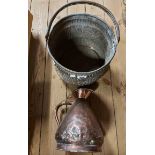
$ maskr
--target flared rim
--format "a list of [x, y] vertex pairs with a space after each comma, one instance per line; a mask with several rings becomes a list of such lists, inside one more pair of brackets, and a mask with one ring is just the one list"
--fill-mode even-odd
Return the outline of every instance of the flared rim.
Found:
[[[108, 65], [109, 65], [115, 55], [116, 51], [117, 44], [115, 47], [114, 45], [114, 52], [110, 60], [106, 63], [100, 67], [94, 70], [86, 72], [80, 72], [73, 70], [72, 70], [68, 68], [67, 68], [58, 62], [54, 57], [51, 52], [49, 47], [49, 43], [48, 43], [50, 39], [49, 39], [47, 43], [47, 46], [48, 52], [51, 57], [56, 65], [58, 65], [63, 69], [69, 72], [71, 72], [75, 74], [90, 74], [95, 73], [95, 72], [100, 70], [104, 68]], [[81, 15], [88, 16], [95, 18], [101, 22], [105, 23], [106, 22], [97, 17], [93, 15], [88, 14], [84, 13], [86, 14], [73, 14], [63, 18], [56, 23], [53, 28], [55, 27], [63, 21], [68, 18], [73, 16], [77, 16]], [[111, 31], [113, 34], [113, 32], [109, 26], [107, 25], [109, 24], [106, 24], [107, 26]]]
[[83, 145], [69, 144], [57, 143], [57, 149], [59, 150], [71, 152], [101, 152], [101, 147], [100, 147], [96, 145]]

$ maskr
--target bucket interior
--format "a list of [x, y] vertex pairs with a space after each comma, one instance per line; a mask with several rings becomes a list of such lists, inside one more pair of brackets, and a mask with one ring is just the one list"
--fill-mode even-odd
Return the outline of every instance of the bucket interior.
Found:
[[51, 53], [55, 60], [63, 66], [71, 70], [78, 72], [87, 72], [95, 70], [106, 64], [113, 56], [115, 51], [114, 50], [112, 41], [113, 39], [113, 33], [105, 23], [96, 17], [85, 14], [81, 14], [79, 15], [75, 15], [69, 16], [59, 21], [54, 27], [51, 33], [50, 32], [50, 37], [48, 42], [48, 46]]

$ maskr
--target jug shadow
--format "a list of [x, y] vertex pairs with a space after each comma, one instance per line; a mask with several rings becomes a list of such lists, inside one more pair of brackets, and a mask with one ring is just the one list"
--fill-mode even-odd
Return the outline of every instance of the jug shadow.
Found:
[[121, 74], [119, 70], [115, 70], [114, 72], [113, 68], [110, 67], [110, 72], [112, 79], [112, 83], [113, 87], [117, 92], [119, 94], [125, 98], [126, 98], [126, 81], [120, 79], [123, 79], [119, 77]]
[[111, 117], [111, 113], [109, 108], [107, 106], [103, 100], [101, 100], [99, 96], [94, 93], [91, 93], [93, 94], [89, 97], [91, 98], [88, 98], [90, 105], [91, 108], [95, 115], [102, 130], [104, 137], [106, 134], [106, 133], [108, 130], [110, 126]]
[[[40, 38], [39, 37], [34, 37], [32, 36], [31, 38], [29, 51], [28, 66], [28, 154], [33, 154], [33, 148], [35, 149], [34, 151], [38, 150], [39, 152], [39, 144], [41, 139], [40, 135], [42, 122], [48, 118], [50, 114], [50, 85], [47, 81], [45, 84], [44, 74], [45, 68], [45, 61], [46, 53], [45, 48]], [[45, 95], [46, 92], [46, 101], [44, 96]]]
[[[107, 105], [109, 104], [107, 102], [106, 104], [103, 98], [101, 99], [97, 94], [93, 93], [92, 94], [89, 99], [90, 100], [90, 104], [91, 108], [95, 115], [102, 130], [104, 137], [104, 139], [110, 127], [112, 122], [111, 119], [112, 118], [111, 115], [112, 115], [111, 111]], [[110, 144], [109, 143], [107, 138], [106, 141], [107, 142], [104, 141], [103, 143], [102, 150], [104, 153], [104, 143], [106, 143], [106, 145], [107, 147], [108, 145], [108, 150], [107, 148], [106, 153], [108, 155], [113, 155], [115, 154], [111, 148]]]

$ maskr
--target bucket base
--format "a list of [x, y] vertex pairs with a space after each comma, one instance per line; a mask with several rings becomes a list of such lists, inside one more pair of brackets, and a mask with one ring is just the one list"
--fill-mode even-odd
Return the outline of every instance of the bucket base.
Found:
[[82, 146], [73, 144], [69, 144], [57, 143], [57, 149], [60, 150], [71, 152], [101, 152], [101, 148], [96, 146], [97, 145], [86, 145]]

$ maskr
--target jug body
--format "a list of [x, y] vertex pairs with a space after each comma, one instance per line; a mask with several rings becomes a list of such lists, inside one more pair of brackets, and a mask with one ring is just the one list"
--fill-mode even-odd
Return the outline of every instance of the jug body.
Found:
[[100, 152], [103, 141], [103, 134], [100, 126], [87, 101], [83, 98], [78, 98], [71, 107], [63, 120], [60, 124], [56, 133], [56, 136], [55, 136], [57, 143], [57, 149], [73, 152]]

